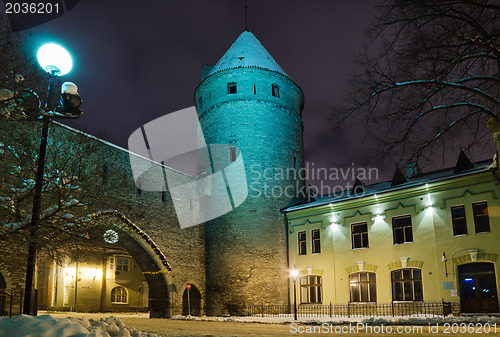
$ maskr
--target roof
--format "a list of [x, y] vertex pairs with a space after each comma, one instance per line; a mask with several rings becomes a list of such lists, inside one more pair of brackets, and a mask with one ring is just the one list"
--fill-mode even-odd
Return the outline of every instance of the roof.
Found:
[[410, 179], [406, 182], [393, 186], [392, 181], [387, 181], [369, 185], [366, 188], [364, 193], [351, 193], [352, 190], [348, 189], [342, 191], [338, 193], [316, 197], [316, 200], [306, 203], [292, 206], [282, 209], [282, 212], [290, 212], [330, 204], [372, 196], [376, 194], [380, 195], [389, 192], [411, 188], [446, 180], [485, 172], [489, 171], [492, 166], [492, 160], [487, 160], [476, 163], [472, 168], [455, 174], [455, 167], [444, 169], [422, 174]]
[[207, 77], [217, 72], [229, 69], [240, 68], [257, 68], [264, 69], [279, 73], [288, 77], [287, 75], [263, 46], [260, 42], [250, 31], [247, 30], [242, 32], [232, 45], [220, 59], [207, 75]]

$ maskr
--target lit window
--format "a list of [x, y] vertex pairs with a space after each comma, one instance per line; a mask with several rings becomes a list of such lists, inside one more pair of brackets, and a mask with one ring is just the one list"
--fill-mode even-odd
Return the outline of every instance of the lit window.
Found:
[[233, 82], [232, 83], [228, 83], [227, 88], [228, 86], [228, 94], [236, 94], [237, 92], [237, 84]]
[[280, 96], [279, 91], [279, 87], [277, 85], [273, 84], [272, 87], [272, 96], [279, 98]]
[[376, 282], [375, 273], [369, 272], [357, 272], [359, 273], [350, 274], [349, 277], [350, 294], [351, 302], [376, 302]]
[[411, 216], [407, 215], [409, 216], [396, 217], [392, 219], [393, 227], [393, 234], [394, 244], [400, 244], [413, 242]]
[[127, 292], [125, 288], [123, 287], [118, 286], [118, 287], [113, 288], [111, 292], [111, 302], [114, 303], [122, 303], [124, 304], [128, 303], [127, 296]]
[[391, 273], [392, 285], [393, 301], [423, 301], [423, 296], [422, 283], [421, 270], [412, 268], [407, 268], [396, 270]]
[[230, 162], [235, 162], [236, 160], [237, 155], [236, 152], [236, 147], [230, 147]]
[[129, 271], [129, 259], [125, 258], [121, 258], [117, 257], [116, 260], [116, 270], [119, 271]]
[[306, 232], [304, 231], [296, 233], [298, 234], [298, 249], [299, 255], [305, 255], [307, 254], [306, 237]]
[[473, 204], [473, 213], [474, 217], [475, 229], [476, 233], [490, 232], [490, 226], [488, 212], [487, 202], [479, 202]]
[[322, 291], [321, 276], [307, 276], [300, 279], [301, 303], [305, 304], [308, 303], [322, 303]]
[[368, 223], [365, 222], [361, 223], [351, 224], [351, 235], [352, 247], [353, 249], [360, 248], [368, 248], [368, 237], [367, 224]]
[[320, 230], [318, 229], [314, 230], [313, 229], [311, 233], [312, 241], [312, 254], [321, 253], [321, 249]]
[[467, 227], [465, 211], [465, 209], [464, 205], [460, 205], [462, 206], [456, 206], [451, 208], [452, 219], [454, 236], [463, 235], [468, 234]]

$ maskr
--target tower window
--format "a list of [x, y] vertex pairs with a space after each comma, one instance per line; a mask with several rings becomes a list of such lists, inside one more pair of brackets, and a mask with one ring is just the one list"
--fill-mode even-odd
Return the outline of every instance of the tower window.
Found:
[[279, 91], [279, 87], [277, 85], [273, 84], [272, 85], [272, 96], [279, 98], [280, 96]]
[[256, 85], [254, 83], [254, 94], [256, 94]]
[[236, 154], [236, 147], [230, 147], [230, 162], [235, 162], [236, 160], [237, 155]]
[[107, 184], [108, 182], [108, 173], [109, 169], [108, 165], [104, 165], [103, 167], [102, 178], [102, 182], [103, 184]]
[[236, 94], [237, 92], [237, 84], [234, 82], [230, 82], [232, 83], [228, 83], [227, 88], [228, 86], [228, 94]]

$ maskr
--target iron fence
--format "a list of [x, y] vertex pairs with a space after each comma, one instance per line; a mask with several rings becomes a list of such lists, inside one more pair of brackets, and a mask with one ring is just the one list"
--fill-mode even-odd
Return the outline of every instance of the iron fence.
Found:
[[[338, 305], [328, 304], [305, 304], [297, 305], [297, 317], [372, 317], [391, 316], [395, 317], [408, 316], [430, 317], [439, 316], [446, 316], [452, 313], [460, 311], [457, 307], [458, 303], [442, 301], [440, 302], [396, 302], [380, 304], [381, 303], [351, 303]], [[271, 317], [294, 317], [294, 305], [251, 305], [244, 308], [243, 316]]]

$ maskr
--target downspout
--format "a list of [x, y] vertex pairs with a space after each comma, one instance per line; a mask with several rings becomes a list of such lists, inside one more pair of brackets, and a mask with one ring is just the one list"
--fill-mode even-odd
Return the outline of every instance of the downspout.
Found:
[[[289, 253], [289, 240], [288, 235], [289, 231], [288, 224], [288, 219], [287, 214], [284, 210], [283, 212], [284, 220], [285, 227], [284, 225], [285, 232], [286, 252], [286, 262], [287, 270], [290, 270]], [[287, 292], [288, 306], [292, 305], [291, 304], [290, 293], [290, 285], [289, 276], [287, 279]]]

